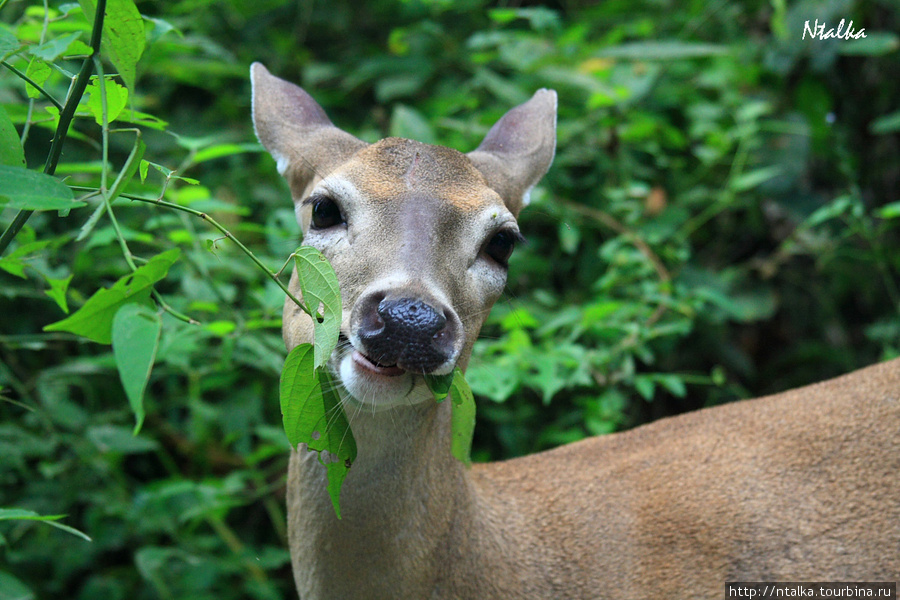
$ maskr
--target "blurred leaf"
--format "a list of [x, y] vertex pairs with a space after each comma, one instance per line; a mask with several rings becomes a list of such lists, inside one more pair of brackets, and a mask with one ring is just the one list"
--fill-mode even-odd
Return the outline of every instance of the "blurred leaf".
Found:
[[71, 189], [55, 177], [20, 167], [0, 165], [0, 205], [4, 204], [8, 207], [23, 210], [63, 210], [85, 206], [84, 202], [75, 201]]
[[878, 118], [869, 125], [869, 131], [876, 135], [881, 135], [890, 133], [900, 131], [900, 111], [897, 111]]
[[93, 541], [87, 535], [69, 526], [55, 521], [65, 517], [65, 515], [61, 515], [43, 516], [33, 511], [29, 510], [13, 508], [0, 508], [0, 520], [29, 520], [41, 522], [52, 526], [72, 534], [83, 539], [88, 542]]
[[313, 315], [315, 348], [315, 368], [324, 366], [337, 344], [340, 329], [342, 309], [338, 280], [328, 260], [315, 248], [308, 246], [302, 246], [296, 250], [295, 259], [299, 283], [305, 305]]
[[0, 22], [0, 58], [4, 58], [9, 54], [13, 52], [21, 46], [15, 34], [8, 30], [6, 24]]
[[161, 333], [162, 325], [159, 314], [154, 310], [142, 305], [132, 303], [121, 306], [115, 314], [112, 325], [112, 347], [118, 371], [130, 405], [136, 419], [134, 434], [140, 432], [144, 419], [143, 397], [155, 359]]
[[753, 189], [766, 182], [782, 174], [782, 166], [775, 165], [761, 168], [748, 172], [742, 174], [736, 177], [730, 182], [730, 186], [734, 191], [741, 192], [747, 191]]
[[886, 205], [879, 209], [878, 214], [881, 218], [886, 219], [891, 219], [900, 218], [900, 202], [895, 202], [890, 204]]
[[15, 167], [26, 167], [24, 151], [21, 144], [19, 135], [4, 108], [0, 105], [0, 165]]
[[804, 224], [806, 227], [815, 227], [827, 221], [842, 215], [851, 213], [858, 204], [852, 196], [848, 195], [843, 195], [836, 198], [826, 205], [821, 207], [808, 217]]
[[653, 377], [649, 375], [639, 375], [634, 377], [634, 387], [643, 398], [648, 401], [653, 400], [656, 384]]
[[526, 308], [519, 307], [504, 316], [501, 322], [501, 327], [506, 331], [512, 331], [518, 329], [532, 329], [538, 327], [540, 323]]
[[865, 37], [853, 40], [849, 40], [839, 44], [838, 52], [843, 55], [860, 56], [878, 56], [891, 53], [900, 49], [900, 36], [893, 32], [866, 31]]
[[475, 361], [468, 367], [466, 377], [475, 393], [497, 402], [505, 402], [519, 386], [521, 382], [521, 371], [510, 356], [502, 356], [489, 363]]
[[31, 54], [38, 57], [47, 62], [52, 62], [65, 53], [71, 44], [81, 36], [81, 32], [75, 32], [54, 39], [37, 46], [33, 46], [28, 50]]
[[426, 79], [422, 74], [415, 72], [407, 72], [393, 75], [388, 75], [378, 79], [375, 84], [377, 100], [381, 103], [385, 103], [399, 98], [413, 96], [424, 86]]
[[683, 379], [677, 375], [671, 374], [661, 374], [656, 377], [656, 381], [672, 394], [677, 397], [682, 398], [686, 396], [687, 392], [685, 384]]
[[159, 443], [154, 440], [137, 434], [134, 429], [112, 425], [97, 425], [88, 428], [86, 436], [102, 453], [113, 453], [126, 455], [131, 454], [137, 454], [159, 450]]
[[18, 579], [8, 572], [0, 571], [0, 600], [35, 600], [35, 595], [31, 589]]
[[661, 41], [632, 42], [605, 48], [595, 54], [599, 58], [616, 58], [634, 60], [678, 60], [716, 56], [728, 53], [730, 51], [728, 47], [723, 45], [660, 40]]
[[428, 120], [426, 119], [416, 110], [401, 104], [397, 104], [394, 108], [391, 119], [390, 135], [394, 137], [406, 138], [430, 144], [437, 144], [437, 138]]
[[265, 151], [260, 143], [246, 143], [244, 144], [218, 144], [198, 150], [192, 158], [192, 164], [198, 164], [204, 162], [238, 154], [249, 153], [255, 153]]
[[99, 343], [110, 344], [113, 338], [112, 333], [114, 316], [122, 306], [132, 303], [143, 303], [148, 300], [154, 284], [163, 279], [180, 254], [180, 250], [176, 248], [162, 253], [152, 258], [134, 272], [119, 279], [111, 288], [98, 290], [77, 312], [63, 320], [44, 327], [44, 331], [66, 331], [81, 335]]
[[235, 322], [226, 320], [220, 320], [205, 324], [204, 328], [219, 337], [224, 337], [232, 333], [236, 330], [237, 326]]

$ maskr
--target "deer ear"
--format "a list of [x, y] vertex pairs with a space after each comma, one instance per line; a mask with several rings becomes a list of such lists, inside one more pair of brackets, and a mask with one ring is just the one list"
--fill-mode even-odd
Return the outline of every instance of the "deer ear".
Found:
[[500, 194], [510, 211], [515, 215], [528, 203], [530, 190], [548, 170], [555, 154], [556, 133], [557, 96], [554, 90], [541, 89], [527, 102], [510, 110], [492, 127], [478, 148], [467, 155], [487, 180], [489, 186]]
[[334, 126], [323, 110], [308, 93], [299, 87], [272, 75], [261, 63], [254, 63], [251, 68], [253, 122], [259, 140], [276, 161], [279, 172], [289, 180], [296, 201], [305, 196], [311, 183], [318, 177], [324, 177], [367, 144]]

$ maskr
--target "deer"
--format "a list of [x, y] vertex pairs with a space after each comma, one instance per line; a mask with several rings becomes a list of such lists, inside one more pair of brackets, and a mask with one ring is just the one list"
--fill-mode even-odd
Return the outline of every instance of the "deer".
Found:
[[[300, 599], [634, 599], [723, 598], [728, 581], [897, 581], [900, 576], [900, 359], [880, 363], [838, 378], [764, 398], [740, 401], [659, 420], [628, 431], [591, 438], [528, 456], [468, 467], [450, 455], [451, 402], [436, 403], [423, 374], [443, 375], [467, 367], [478, 332], [506, 284], [509, 258], [521, 237], [516, 220], [532, 189], [549, 169], [556, 150], [557, 93], [543, 89], [498, 119], [477, 148], [468, 153], [397, 137], [368, 144], [337, 128], [309, 93], [255, 63], [251, 66], [253, 123], [258, 137], [289, 185], [304, 243], [318, 248], [331, 262], [340, 283], [343, 308], [340, 342], [328, 361], [359, 449], [340, 496], [342, 518], [337, 519], [327, 492], [324, 465], [301, 445], [291, 449], [287, 487], [287, 518], [294, 579]], [[313, 339], [313, 321], [291, 301], [284, 303], [283, 336], [288, 349]], [[299, 295], [295, 273], [289, 286]]]

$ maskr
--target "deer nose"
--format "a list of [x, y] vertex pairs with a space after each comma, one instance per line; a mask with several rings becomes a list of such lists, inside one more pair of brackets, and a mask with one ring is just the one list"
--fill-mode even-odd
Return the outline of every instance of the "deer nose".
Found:
[[420, 299], [407, 297], [392, 299], [374, 297], [370, 299], [370, 306], [360, 324], [358, 335], [364, 347], [363, 351], [371, 360], [382, 366], [396, 365], [408, 371], [423, 373], [431, 373], [449, 360], [453, 354], [455, 337], [443, 311]]

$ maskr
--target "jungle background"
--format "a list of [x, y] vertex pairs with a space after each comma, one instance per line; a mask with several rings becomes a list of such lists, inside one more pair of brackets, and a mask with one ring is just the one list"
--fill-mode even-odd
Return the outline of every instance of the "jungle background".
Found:
[[[110, 0], [107, 14], [131, 16], [141, 40], [104, 39], [100, 62], [88, 62], [88, 83], [54, 169], [45, 167], [68, 91], [89, 53], [95, 1], [0, 0], [0, 183], [0, 230], [8, 232], [0, 274], [0, 599], [280, 599], [293, 597], [283, 508], [287, 447], [278, 406], [278, 380], [285, 353], [279, 329], [284, 292], [224, 234], [196, 215], [134, 198], [158, 200], [211, 216], [275, 272], [300, 242], [287, 187], [253, 136], [248, 68], [257, 59], [279, 76], [301, 84], [325, 107], [334, 123], [370, 142], [391, 134], [471, 151], [498, 117], [543, 86], [559, 92], [558, 150], [554, 164], [519, 221], [528, 242], [511, 259], [508, 292], [490, 316], [466, 378], [477, 393], [479, 413], [473, 452], [476, 461], [512, 457], [678, 413], [809, 383], [900, 354], [900, 16], [896, 0], [632, 0], [536, 2], [465, 0], [282, 1], [184, 0], [179, 2]], [[181, 254], [140, 292], [149, 340], [157, 344], [145, 390], [125, 392], [119, 375], [127, 366], [108, 343], [45, 327], [72, 314], [100, 289], [131, 284], [131, 273], [177, 247]], [[35, 211], [14, 239], [8, 227], [29, 201], [17, 200], [10, 182], [27, 182], [25, 168], [52, 173], [79, 205]], [[866, 39], [802, 39], [805, 23], [816, 19], [836, 28], [841, 18], [866, 31]]]

